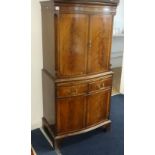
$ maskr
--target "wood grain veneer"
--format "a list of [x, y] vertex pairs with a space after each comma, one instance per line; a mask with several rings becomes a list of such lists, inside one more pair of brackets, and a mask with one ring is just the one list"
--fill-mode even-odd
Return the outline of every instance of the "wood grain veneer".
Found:
[[110, 67], [110, 59], [111, 49], [113, 20], [118, 2], [117, 0], [101, 0], [97, 1], [91, 0], [83, 0], [85, 1], [77, 0], [54, 0], [52, 1], [41, 2], [42, 18], [43, 48], [43, 68], [42, 72], [43, 86], [43, 127], [53, 142], [54, 148], [58, 146], [58, 140], [70, 136], [87, 132], [102, 126], [108, 128], [112, 122], [109, 120], [110, 108], [110, 103], [113, 73]]

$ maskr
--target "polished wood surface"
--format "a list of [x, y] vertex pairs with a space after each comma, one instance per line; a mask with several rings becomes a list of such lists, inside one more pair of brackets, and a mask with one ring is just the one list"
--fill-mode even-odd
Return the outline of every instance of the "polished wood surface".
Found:
[[57, 3], [60, 3], [58, 4], [62, 3], [65, 4], [65, 3], [69, 4], [67, 3], [72, 4], [89, 4], [96, 5], [94, 4], [101, 5], [115, 5], [116, 6], [119, 2], [119, 0], [54, 0], [56, 4]]
[[[43, 44], [43, 48], [44, 52], [43, 56], [44, 62], [43, 60], [44, 67], [53, 77], [60, 78], [66, 77], [69, 78], [77, 76], [81, 77], [86, 76], [89, 74], [92, 75], [109, 71], [110, 65], [110, 57], [111, 45], [112, 31], [113, 17], [116, 11], [116, 6], [100, 5], [75, 5], [66, 3], [56, 4], [55, 5], [50, 3], [42, 2], [42, 12]], [[54, 14], [51, 13], [51, 9], [52, 10]]]
[[101, 90], [112, 86], [112, 77], [106, 78], [107, 77], [102, 78], [104, 77], [97, 79], [94, 81], [93, 79], [93, 81], [89, 83], [89, 92], [93, 92], [97, 90]]
[[85, 2], [89, 3], [93, 2], [91, 3], [95, 2], [93, 3], [100, 2], [105, 3], [103, 2], [110, 3], [117, 3], [120, 1], [118, 0], [64, 0], [66, 1], [62, 0], [53, 0], [56, 2], [60, 2], [65, 3], [63, 2], [71, 3], [69, 2], [80, 3], [87, 3]]
[[57, 96], [58, 98], [63, 97], [67, 97], [74, 96], [83, 95], [87, 93], [88, 88], [86, 83], [82, 83], [84, 84], [76, 84], [72, 85], [70, 84], [66, 86], [63, 86], [57, 87]]
[[112, 84], [112, 76], [103, 76], [105, 77], [91, 79], [89, 80], [84, 80], [76, 82], [74, 81], [73, 83], [73, 81], [65, 83], [58, 83], [57, 85], [57, 89], [56, 89], [57, 91], [56, 96], [57, 98], [61, 98], [73, 96], [86, 95], [92, 92], [98, 91], [99, 90], [103, 90], [107, 88], [111, 88]]
[[57, 140], [66, 137], [90, 131], [103, 126], [110, 126], [111, 122], [109, 119], [110, 109], [110, 101], [112, 85], [112, 79], [113, 73], [110, 68], [110, 59], [111, 49], [113, 18], [116, 12], [117, 1], [115, 0], [111, 2], [109, 0], [91, 1], [87, 0], [83, 1], [53, 0], [55, 1], [41, 2], [42, 7], [43, 47], [43, 57], [44, 61], [43, 66], [43, 108], [44, 110], [43, 115], [43, 126], [51, 138], [55, 148], [57, 145]]
[[[92, 14], [92, 10], [95, 8], [89, 7], [89, 14], [84, 13], [80, 9], [77, 13], [77, 6], [76, 8], [76, 12], [67, 9], [75, 9], [75, 7], [66, 6], [62, 6], [59, 8], [61, 13], [57, 12], [55, 16], [56, 23], [57, 47], [57, 58], [56, 62], [57, 74], [58, 78], [67, 77], [83, 76], [89, 74], [95, 74], [104, 72], [109, 71], [110, 65], [110, 57], [111, 47], [112, 33], [113, 15], [110, 11], [105, 14], [98, 13]], [[83, 8], [85, 11], [85, 6], [81, 6], [78, 8]], [[104, 10], [112, 10], [109, 7]], [[99, 10], [97, 9], [95, 12]], [[104, 9], [100, 10], [103, 11]]]
[[58, 72], [59, 76], [70, 76], [68, 75], [74, 76], [79, 75], [86, 74], [87, 48], [88, 24], [88, 17], [87, 15], [79, 14], [61, 14], [58, 18], [58, 38], [59, 42], [58, 59], [58, 64], [59, 68]]
[[89, 45], [88, 64], [88, 72], [91, 73], [97, 73], [107, 71], [109, 70], [110, 61], [109, 58], [111, 50], [112, 29], [112, 17], [111, 15], [107, 15], [99, 14], [101, 15], [96, 14], [98, 15], [91, 15], [90, 20], [90, 32]]
[[[105, 120], [107, 120], [109, 115], [109, 110], [108, 108], [109, 104], [107, 104], [109, 101], [110, 96], [111, 98], [111, 88], [108, 89], [100, 90], [93, 93], [89, 94], [89, 90], [87, 95], [77, 96], [69, 97], [67, 98], [57, 99], [57, 123], [58, 121], [57, 128], [58, 134], [73, 131], [77, 131], [87, 127], [87, 126], [91, 126], [95, 124], [97, 124], [104, 121]], [[87, 116], [84, 115], [86, 114]], [[86, 125], [85, 123], [86, 121]]]
[[101, 92], [90, 95], [86, 98], [88, 98], [87, 103], [87, 110], [85, 111], [87, 111], [86, 115], [87, 113], [86, 120], [86, 126], [90, 126], [103, 121], [107, 119], [108, 113], [107, 109], [108, 104], [107, 103], [109, 99], [107, 98], [111, 97], [110, 94], [111, 90], [106, 90], [108, 91], [101, 91]]
[[68, 4], [62, 3], [64, 4], [55, 4], [55, 11], [54, 9], [55, 14], [69, 14], [67, 13], [74, 14], [72, 13], [76, 14], [80, 14], [78, 13], [87, 15], [100, 14], [108, 14], [115, 15], [116, 11], [116, 6], [102, 5], [92, 5], [82, 4], [76, 5], [76, 8], [74, 4]]
[[58, 105], [57, 112], [57, 133], [59, 134], [66, 133], [72, 131], [77, 131], [84, 128], [85, 126], [85, 111], [86, 97], [84, 96], [80, 96], [78, 97], [72, 97], [65, 99], [57, 99], [57, 107]]

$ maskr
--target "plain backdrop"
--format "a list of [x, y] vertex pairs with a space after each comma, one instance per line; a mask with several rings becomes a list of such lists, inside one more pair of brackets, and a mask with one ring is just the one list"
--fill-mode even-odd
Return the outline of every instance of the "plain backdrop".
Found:
[[33, 129], [41, 126], [41, 119], [43, 115], [43, 111], [42, 94], [42, 76], [41, 71], [43, 67], [42, 48], [42, 31], [41, 24], [42, 26], [41, 19], [41, 8], [39, 0], [31, 0], [31, 128]]

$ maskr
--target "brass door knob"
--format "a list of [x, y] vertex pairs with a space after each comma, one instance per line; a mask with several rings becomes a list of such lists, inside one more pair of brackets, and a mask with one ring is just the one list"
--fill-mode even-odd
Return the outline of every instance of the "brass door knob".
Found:
[[96, 89], [100, 89], [102, 87], [100, 85], [96, 85]]
[[100, 89], [104, 87], [104, 83], [103, 83], [96, 85], [96, 89]]
[[70, 92], [71, 95], [76, 95], [77, 93], [77, 89], [73, 88], [72, 88]]
[[101, 83], [101, 87], [103, 88], [104, 87], [104, 83]]

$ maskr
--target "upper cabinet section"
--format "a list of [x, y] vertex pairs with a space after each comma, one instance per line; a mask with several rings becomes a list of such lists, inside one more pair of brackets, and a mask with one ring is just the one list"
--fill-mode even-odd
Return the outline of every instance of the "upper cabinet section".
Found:
[[109, 71], [110, 69], [110, 59], [111, 47], [113, 24], [113, 18], [116, 13], [116, 9], [117, 3], [113, 3], [115, 0], [111, 3], [110, 1], [78, 1], [68, 0], [64, 1], [60, 0], [56, 0], [54, 1], [42, 2], [43, 36], [43, 45], [44, 69], [48, 71], [53, 77], [62, 78], [77, 77], [89, 75], [93, 75]]
[[56, 72], [58, 78], [71, 77], [79, 76], [90, 75], [101, 73], [109, 71], [110, 65], [110, 55], [111, 49], [113, 17], [115, 14], [116, 8], [115, 6], [87, 5], [79, 5], [73, 4], [71, 5], [65, 4], [63, 5], [59, 5], [55, 6], [55, 23], [56, 49], [55, 54], [56, 52]]

